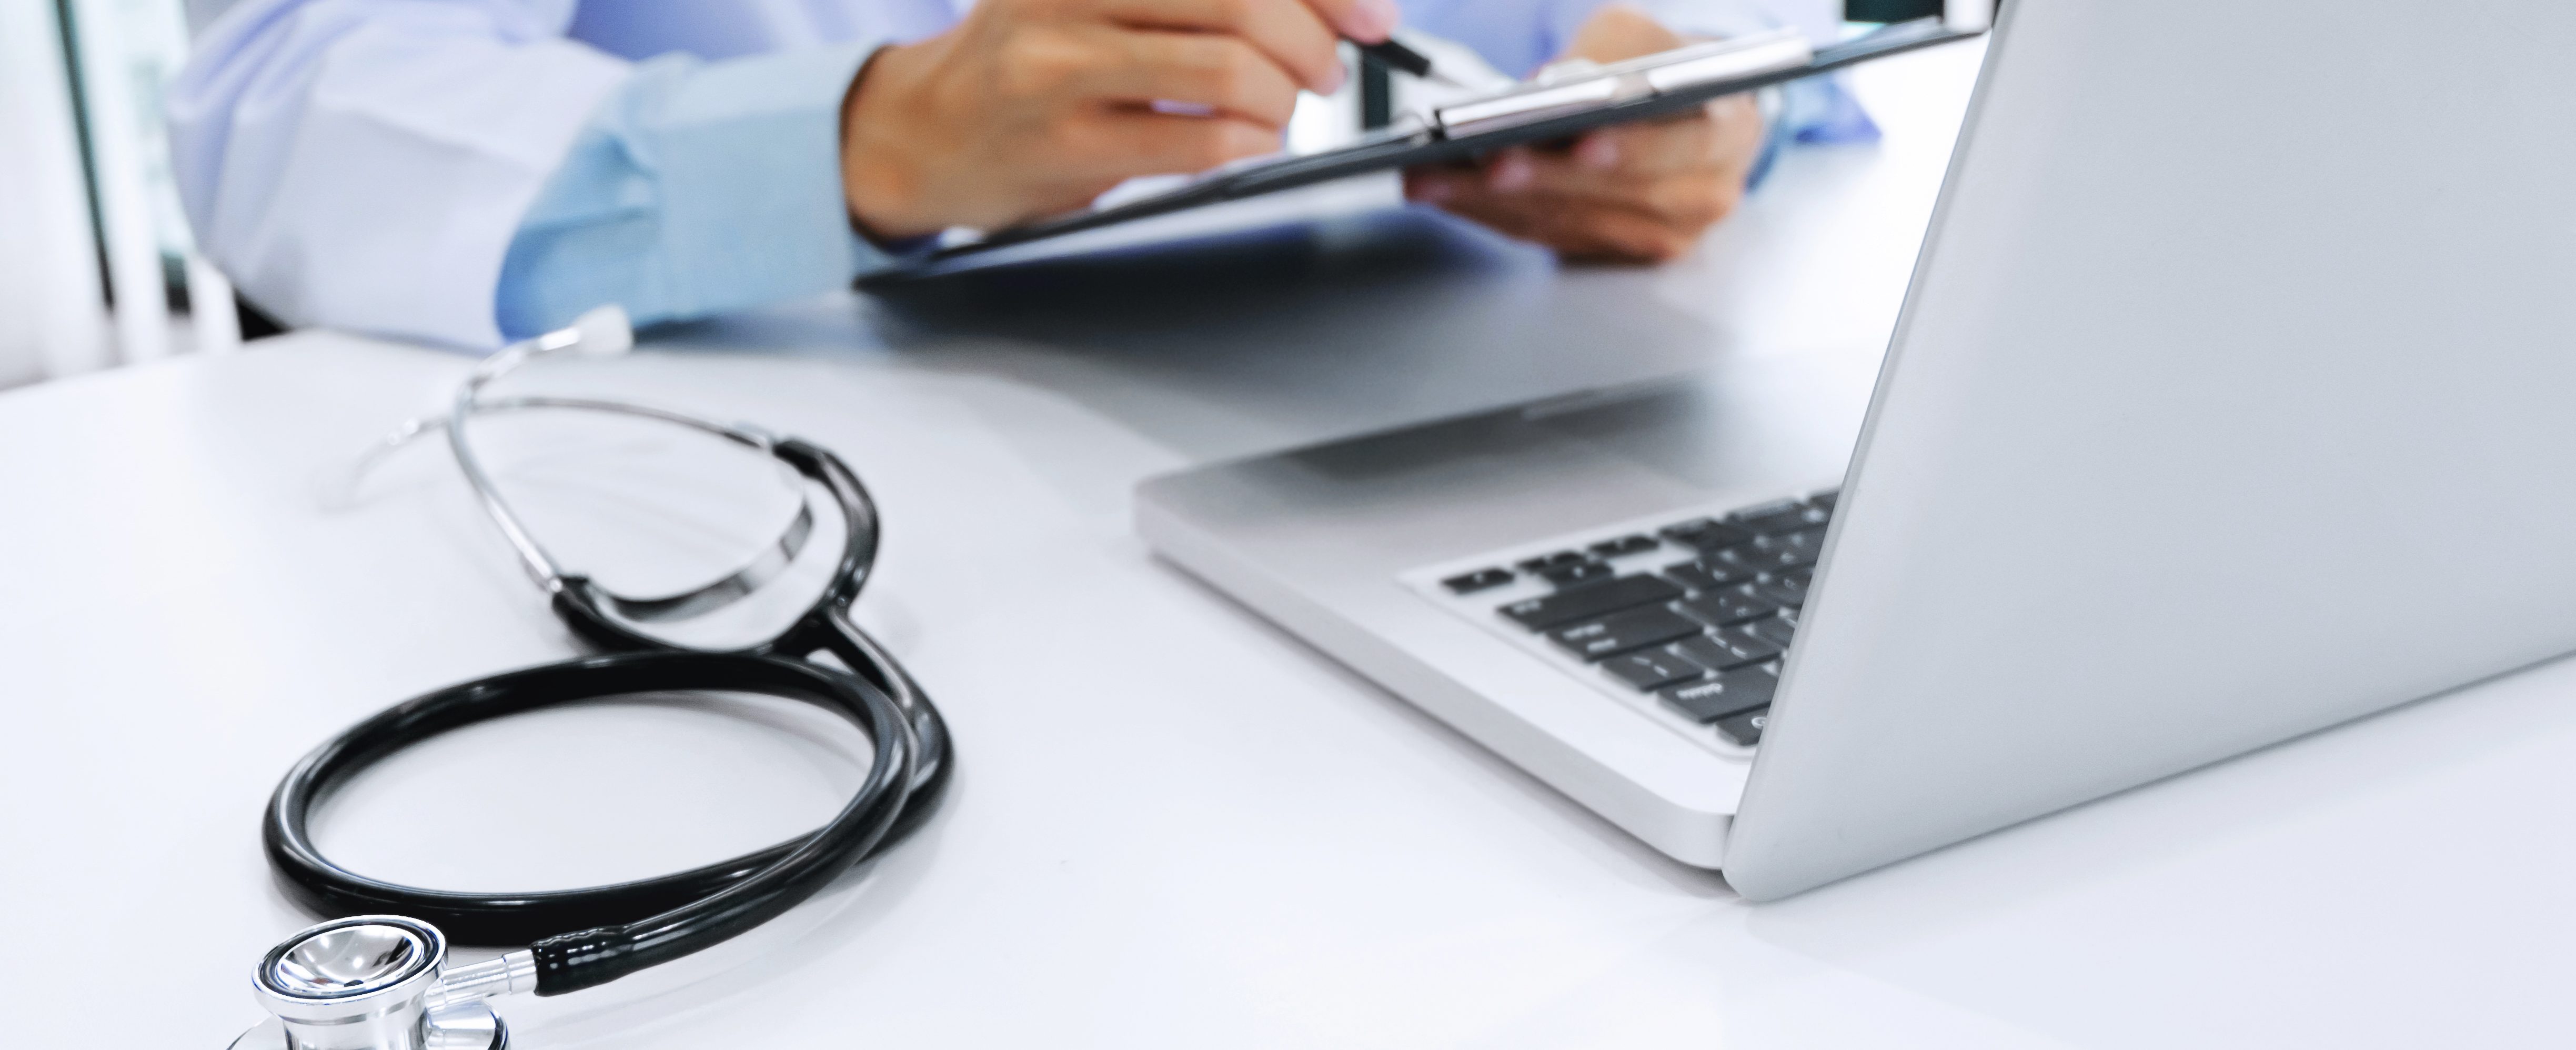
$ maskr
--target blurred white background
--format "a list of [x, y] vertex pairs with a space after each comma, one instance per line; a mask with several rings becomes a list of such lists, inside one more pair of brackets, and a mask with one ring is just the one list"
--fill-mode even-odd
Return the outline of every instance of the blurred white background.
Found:
[[239, 345], [240, 331], [229, 284], [196, 254], [171, 178], [161, 110], [163, 87], [185, 61], [190, 22], [187, 0], [0, 0], [0, 386], [10, 386], [189, 352], [223, 352]]

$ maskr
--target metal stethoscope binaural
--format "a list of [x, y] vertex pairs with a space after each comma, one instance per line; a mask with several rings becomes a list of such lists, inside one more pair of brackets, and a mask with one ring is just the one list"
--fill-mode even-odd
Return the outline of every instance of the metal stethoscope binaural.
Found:
[[[237, 1050], [498, 1050], [508, 1045], [507, 1028], [485, 1000], [518, 991], [550, 996], [592, 987], [738, 936], [794, 907], [850, 868], [903, 838], [930, 814], [953, 766], [944, 721], [918, 685], [848, 614], [874, 563], [880, 519], [857, 475], [828, 450], [797, 439], [623, 402], [559, 397], [484, 398], [483, 387], [532, 358], [559, 353], [620, 354], [633, 342], [623, 313], [608, 307], [565, 329], [508, 348], [477, 367], [445, 414], [411, 421], [380, 444], [367, 460], [442, 429], [458, 466], [560, 618], [602, 654], [499, 674], [416, 697], [364, 720], [302, 758], [284, 777], [267, 807], [262, 834], [268, 859], [302, 904], [339, 918], [301, 931], [265, 954], [252, 977], [255, 996], [274, 1015], [231, 1044]], [[307, 832], [308, 817], [321, 798], [370, 765], [431, 736], [496, 717], [594, 698], [669, 691], [717, 691], [803, 700], [840, 714], [867, 734], [874, 752], [863, 784], [834, 818], [809, 835], [691, 871], [586, 889], [504, 894], [446, 892], [386, 883], [344, 870], [321, 855]], [[763, 643], [722, 652], [676, 645], [640, 628], [698, 617], [748, 597], [793, 562], [814, 530], [811, 499], [756, 560], [721, 579], [684, 593], [646, 598], [627, 597], [559, 567], [501, 495], [467, 438], [467, 422], [479, 415], [539, 410], [613, 413], [691, 428], [768, 455], [837, 502], [846, 534], [832, 580], [794, 623]], [[474, 965], [446, 965], [449, 935], [471, 944], [524, 947]], [[825, 653], [843, 667], [812, 660]]]

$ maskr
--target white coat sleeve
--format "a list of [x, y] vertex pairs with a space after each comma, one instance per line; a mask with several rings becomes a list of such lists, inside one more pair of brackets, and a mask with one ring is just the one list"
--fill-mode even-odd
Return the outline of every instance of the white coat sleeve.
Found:
[[503, 260], [521, 220], [594, 112], [630, 76], [627, 63], [563, 38], [575, 0], [243, 0], [209, 28], [169, 99], [176, 182], [202, 246], [253, 302], [293, 325], [325, 325], [478, 348], [498, 343], [493, 296]]

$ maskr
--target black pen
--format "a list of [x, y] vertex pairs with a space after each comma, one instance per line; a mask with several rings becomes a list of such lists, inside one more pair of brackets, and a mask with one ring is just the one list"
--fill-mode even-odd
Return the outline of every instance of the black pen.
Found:
[[1470, 86], [1437, 70], [1429, 57], [1393, 39], [1389, 39], [1375, 44], [1352, 42], [1358, 51], [1380, 61], [1392, 69], [1399, 70], [1417, 78], [1434, 79], [1459, 87]]

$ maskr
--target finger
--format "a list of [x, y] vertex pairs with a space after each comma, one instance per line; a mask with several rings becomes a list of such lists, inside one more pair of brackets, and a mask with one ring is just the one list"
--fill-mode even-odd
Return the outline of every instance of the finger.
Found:
[[1378, 43], [1387, 40], [1400, 22], [1400, 13], [1394, 0], [1303, 0], [1303, 4], [1315, 12], [1341, 35], [1363, 43]]
[[1648, 176], [1718, 167], [1720, 132], [1713, 119], [1695, 115], [1679, 119], [1630, 124], [1595, 130], [1583, 136], [1571, 151], [1573, 160], [1580, 169]]
[[1713, 171], [1649, 179], [1589, 170], [1579, 161], [1524, 151], [1499, 153], [1480, 168], [1420, 167], [1405, 172], [1407, 198], [1433, 204], [1470, 200], [1495, 207], [1535, 212], [1560, 200], [1643, 211], [1680, 226], [1699, 227], [1715, 222], [1733, 202], [1723, 183]]
[[1497, 195], [1570, 200], [1643, 212], [1695, 234], [1723, 218], [1737, 203], [1742, 191], [1742, 177], [1713, 166], [1661, 175], [1639, 175], [1620, 167], [1605, 171], [1588, 165], [1579, 146], [1572, 154], [1533, 153], [1498, 160], [1487, 171], [1482, 188]]
[[1483, 188], [1480, 177], [1447, 172], [1424, 170], [1407, 173], [1405, 189], [1409, 199], [1435, 206], [1493, 229], [1507, 236], [1525, 240], [1539, 241], [1538, 217], [1518, 200], [1509, 202]]
[[1524, 238], [1548, 247], [1571, 260], [1659, 263], [1683, 256], [1696, 242], [1696, 236], [1646, 215], [1616, 207], [1565, 201], [1531, 214]]
[[1721, 167], [1739, 175], [1748, 175], [1758, 161], [1768, 137], [1768, 125], [1760, 107], [1752, 96], [1739, 94], [1715, 100], [1706, 106], [1716, 138], [1713, 148]]
[[1021, 210], [984, 222], [966, 222], [960, 224], [981, 229], [998, 229], [1019, 225], [1033, 220], [1080, 211], [1125, 181], [1127, 176], [1089, 174], [1052, 180], [1031, 187], [1026, 198], [1015, 203], [1023, 206]]
[[1545, 160], [1536, 151], [1525, 147], [1512, 147], [1498, 152], [1488, 159], [1483, 169], [1483, 182], [1486, 189], [1499, 194], [1517, 193], [1529, 189], [1538, 178], [1538, 171]]
[[1622, 4], [1612, 4], [1599, 10], [1579, 27], [1575, 38], [1565, 52], [1566, 57], [1581, 58], [1603, 63], [1620, 61], [1683, 46], [1683, 39], [1642, 10]]
[[1554, 218], [1562, 232], [1553, 234], [1547, 243], [1561, 254], [1574, 260], [1643, 263], [1665, 263], [1687, 254], [1698, 240], [1695, 236], [1636, 213], [1610, 208], [1563, 211]]
[[1496, 193], [1483, 178], [1434, 169], [1407, 172], [1406, 189], [1408, 198], [1434, 205], [1517, 238], [1536, 242], [1575, 258], [1633, 261], [1665, 261], [1688, 252], [1706, 226], [1678, 223], [1619, 202], [1539, 193]]
[[1693, 173], [1652, 179], [1618, 188], [1617, 192], [1586, 191], [1546, 195], [1595, 206], [1611, 207], [1642, 214], [1695, 236], [1720, 221], [1740, 203], [1741, 190], [1718, 175]]
[[1511, 236], [1543, 246], [1573, 260], [1660, 263], [1680, 257], [1696, 242], [1694, 238], [1648, 217], [1614, 208], [1567, 205], [1543, 211], [1479, 212], [1473, 209], [1451, 209]]
[[1339, 90], [1347, 77], [1337, 46], [1338, 36], [1315, 9], [1295, 0], [1111, 0], [1106, 12], [1111, 19], [1127, 27], [1220, 34], [1240, 37], [1271, 58], [1305, 88], [1327, 94]]
[[1274, 129], [1284, 127], [1295, 108], [1298, 89], [1288, 72], [1241, 38], [1207, 33], [1107, 30], [1100, 31], [1105, 50], [1117, 56], [1092, 67], [1083, 81], [1085, 94], [1137, 105], [1177, 101], [1260, 123]]
[[1587, 133], [1571, 149], [1577, 159], [1596, 169], [1619, 169], [1639, 174], [1656, 174], [1713, 167], [1748, 166], [1760, 148], [1765, 126], [1758, 107], [1748, 95], [1720, 98], [1698, 111], [1681, 116], [1619, 125]]
[[1450, 167], [1420, 167], [1406, 170], [1403, 174], [1403, 189], [1407, 199], [1431, 205], [1444, 205], [1462, 196], [1466, 187], [1483, 179], [1481, 172]]
[[1199, 172], [1239, 159], [1277, 152], [1281, 141], [1277, 129], [1238, 118], [1172, 115], [1141, 108], [1104, 109], [1089, 119], [1074, 122], [1065, 130], [1060, 156], [1077, 170], [1124, 179], [1144, 175]]

